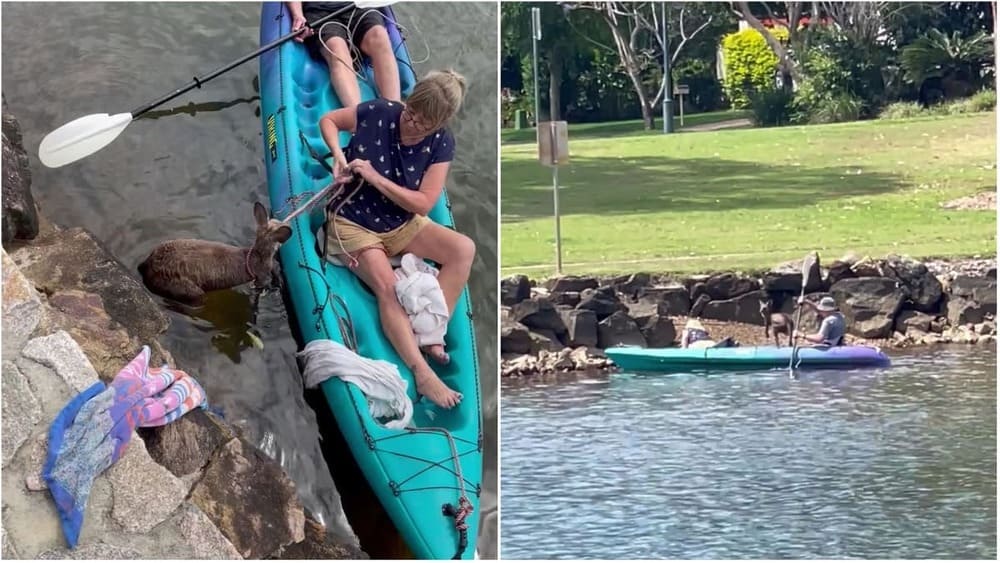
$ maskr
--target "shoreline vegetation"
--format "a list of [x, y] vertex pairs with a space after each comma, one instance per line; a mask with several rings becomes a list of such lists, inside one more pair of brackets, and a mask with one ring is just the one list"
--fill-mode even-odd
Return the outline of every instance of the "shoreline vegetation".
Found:
[[[766, 336], [758, 302], [769, 299], [775, 312], [793, 313], [802, 282], [801, 261], [792, 261], [769, 269], [692, 275], [637, 273], [614, 276], [562, 276], [539, 281], [518, 274], [501, 280], [501, 376], [508, 379], [578, 371], [605, 372], [618, 370], [601, 352], [610, 346], [676, 347], [686, 319], [699, 318], [716, 340], [731, 336], [742, 346], [775, 345], [774, 338]], [[835, 298], [848, 323], [847, 343], [893, 349], [944, 344], [996, 345], [996, 259], [915, 260], [906, 256], [890, 255], [880, 258], [845, 256], [823, 267], [818, 260], [809, 265], [806, 298], [815, 302], [826, 295]], [[817, 315], [809, 309], [803, 309], [801, 326], [804, 331], [818, 327]]]

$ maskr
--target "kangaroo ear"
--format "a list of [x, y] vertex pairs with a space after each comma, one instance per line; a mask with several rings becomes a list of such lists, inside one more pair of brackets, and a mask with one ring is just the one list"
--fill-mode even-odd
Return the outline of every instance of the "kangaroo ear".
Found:
[[267, 225], [268, 221], [268, 213], [265, 207], [259, 202], [254, 202], [254, 215], [257, 225], [261, 227]]
[[287, 225], [282, 225], [275, 230], [273, 235], [273, 239], [277, 242], [282, 244], [290, 238], [292, 234], [292, 228]]

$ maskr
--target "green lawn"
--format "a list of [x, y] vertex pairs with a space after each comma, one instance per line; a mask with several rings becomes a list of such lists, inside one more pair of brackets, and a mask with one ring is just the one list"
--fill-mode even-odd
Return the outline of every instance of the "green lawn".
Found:
[[[996, 211], [961, 211], [940, 209], [941, 202], [996, 188], [996, 113], [984, 113], [936, 118], [764, 129], [727, 130], [668, 136], [646, 134], [594, 140], [570, 139], [571, 163], [560, 170], [560, 196], [564, 273], [681, 272], [760, 268], [799, 258], [815, 248], [826, 261], [850, 252], [875, 256], [893, 252], [919, 257], [996, 255]], [[502, 257], [503, 274], [524, 273], [537, 277], [553, 274], [555, 260], [551, 170], [537, 164], [534, 144], [503, 144], [501, 165]]]
[[[642, 120], [637, 120], [575, 124], [569, 124], [569, 137], [571, 142], [575, 140], [642, 135], [653, 135], [662, 133], [662, 121], [657, 114], [655, 130], [649, 131], [644, 130]], [[710, 112], [688, 115], [684, 119], [684, 128], [750, 117], [749, 111], [733, 110]], [[536, 138], [534, 128], [520, 130], [506, 129], [501, 129], [501, 142], [505, 144], [510, 143], [534, 143]], [[675, 131], [681, 129], [679, 117], [674, 116]]]

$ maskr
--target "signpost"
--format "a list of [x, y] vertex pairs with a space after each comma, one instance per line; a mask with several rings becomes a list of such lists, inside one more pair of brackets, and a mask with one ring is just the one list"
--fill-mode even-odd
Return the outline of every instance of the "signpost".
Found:
[[562, 275], [561, 243], [560, 220], [558, 188], [558, 176], [559, 166], [569, 163], [568, 138], [568, 129], [566, 121], [550, 121], [538, 124], [538, 157], [541, 164], [552, 168], [553, 180], [553, 195], [555, 226], [556, 256], [556, 275]]
[[533, 46], [533, 62], [534, 84], [534, 98], [535, 112], [534, 119], [536, 130], [536, 137], [539, 135], [538, 130], [540, 117], [539, 110], [539, 90], [538, 69], [537, 42], [541, 40], [540, 9], [534, 6], [531, 10], [532, 44]]
[[678, 95], [680, 98], [680, 124], [683, 128], [684, 122], [684, 95], [689, 94], [689, 86], [685, 84], [677, 84], [674, 89], [674, 95]]

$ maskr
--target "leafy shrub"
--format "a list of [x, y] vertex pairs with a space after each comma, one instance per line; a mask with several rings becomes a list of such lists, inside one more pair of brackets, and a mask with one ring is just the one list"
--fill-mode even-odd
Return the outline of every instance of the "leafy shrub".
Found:
[[830, 97], [822, 98], [809, 108], [809, 113], [803, 121], [814, 124], [849, 122], [860, 119], [863, 106], [863, 100], [849, 94], [840, 94]]
[[[722, 87], [727, 98], [734, 109], [745, 109], [751, 106], [751, 96], [756, 92], [773, 90], [775, 82], [775, 73], [778, 63], [778, 58], [770, 48], [762, 35], [754, 29], [747, 29], [724, 36], [722, 42], [724, 77]], [[787, 30], [777, 28], [771, 31], [781, 41], [787, 40]]]
[[752, 113], [752, 119], [756, 126], [781, 126], [793, 123], [794, 95], [782, 89], [773, 87], [750, 93], [749, 99], [750, 107]]
[[885, 107], [879, 115], [879, 119], [906, 119], [928, 114], [926, 109], [916, 102], [895, 102]]
[[969, 98], [963, 101], [967, 108], [967, 113], [978, 112], [995, 111], [997, 107], [997, 91], [985, 89], [978, 92]]

